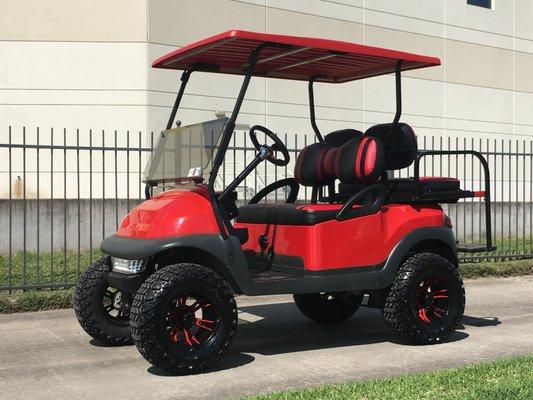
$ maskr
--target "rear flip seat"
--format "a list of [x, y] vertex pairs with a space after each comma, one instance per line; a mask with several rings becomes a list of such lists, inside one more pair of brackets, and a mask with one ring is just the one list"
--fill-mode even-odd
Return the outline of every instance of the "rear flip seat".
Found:
[[[453, 203], [463, 196], [464, 192], [460, 190], [460, 181], [454, 178], [442, 177], [420, 177], [417, 183], [414, 178], [390, 178], [387, 182], [388, 189], [391, 202], [412, 202], [415, 196], [427, 197], [431, 194], [433, 195], [429, 201]], [[338, 189], [341, 200], [345, 200], [366, 186], [360, 184], [354, 185], [340, 183]]]

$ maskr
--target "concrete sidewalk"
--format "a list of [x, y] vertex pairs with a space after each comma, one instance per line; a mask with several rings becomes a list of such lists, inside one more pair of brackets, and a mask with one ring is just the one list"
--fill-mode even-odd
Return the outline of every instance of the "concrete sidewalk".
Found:
[[533, 352], [533, 276], [516, 278], [467, 281], [467, 306], [462, 328], [446, 343], [435, 346], [407, 346], [396, 341], [383, 322], [379, 310], [361, 309], [349, 322], [335, 326], [318, 326], [301, 315], [289, 296], [282, 296], [240, 299], [241, 321], [232, 350], [212, 373], [185, 377], [167, 375], [152, 367], [140, 356], [135, 347], [111, 348], [102, 347], [88, 337], [78, 325], [72, 310], [67, 310], [0, 316], [0, 398], [6, 399], [209, 399], [238, 398], [246, 395], [337, 382], [403, 374], [408, 372], [451, 367]]

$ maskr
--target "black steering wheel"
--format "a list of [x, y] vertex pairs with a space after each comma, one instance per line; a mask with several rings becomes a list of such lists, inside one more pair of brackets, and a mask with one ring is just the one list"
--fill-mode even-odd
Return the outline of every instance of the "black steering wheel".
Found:
[[[259, 151], [261, 151], [261, 147], [266, 147], [270, 150], [270, 154], [265, 158], [269, 161], [275, 165], [280, 166], [284, 166], [288, 164], [290, 160], [288, 149], [278, 136], [274, 133], [265, 127], [259, 125], [255, 125], [250, 129], [249, 134], [251, 140], [255, 148]], [[274, 144], [271, 146], [267, 146], [266, 144], [260, 145], [258, 141], [256, 131], [262, 132], [274, 141]], [[282, 153], [284, 159], [279, 159], [273, 154], [278, 151]]]

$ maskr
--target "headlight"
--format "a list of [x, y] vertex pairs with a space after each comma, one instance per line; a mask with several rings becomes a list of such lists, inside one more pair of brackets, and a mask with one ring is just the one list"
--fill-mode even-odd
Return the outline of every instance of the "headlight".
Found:
[[140, 260], [129, 260], [117, 258], [112, 258], [112, 265], [114, 271], [128, 274], [136, 274], [141, 272], [146, 264], [144, 259]]

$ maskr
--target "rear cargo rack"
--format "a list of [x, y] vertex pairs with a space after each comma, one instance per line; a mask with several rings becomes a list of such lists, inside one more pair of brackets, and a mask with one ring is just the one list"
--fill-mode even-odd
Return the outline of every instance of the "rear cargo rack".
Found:
[[463, 244], [458, 246], [458, 251], [467, 253], [490, 252], [496, 250], [496, 248], [492, 243], [491, 205], [490, 190], [490, 173], [488, 164], [484, 156], [479, 152], [472, 150], [421, 150], [418, 153], [414, 163], [414, 176], [415, 182], [419, 182], [420, 172], [420, 161], [424, 156], [461, 155], [471, 155], [479, 159], [484, 171], [484, 191], [478, 192], [463, 191], [461, 198], [478, 197], [483, 197], [485, 205], [486, 236], [484, 245], [475, 245]]

